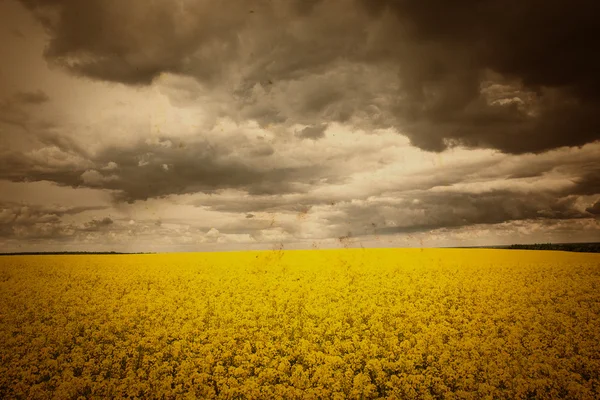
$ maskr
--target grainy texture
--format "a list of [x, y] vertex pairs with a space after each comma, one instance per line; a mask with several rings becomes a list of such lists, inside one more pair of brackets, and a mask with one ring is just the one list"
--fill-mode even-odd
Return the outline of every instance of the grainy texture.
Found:
[[591, 399], [600, 397], [600, 256], [594, 254], [473, 249], [407, 250], [357, 250], [291, 251], [119, 256], [17, 256], [0, 258], [0, 398], [9, 398], [219, 398], [423, 398], [458, 399], [479, 398]]

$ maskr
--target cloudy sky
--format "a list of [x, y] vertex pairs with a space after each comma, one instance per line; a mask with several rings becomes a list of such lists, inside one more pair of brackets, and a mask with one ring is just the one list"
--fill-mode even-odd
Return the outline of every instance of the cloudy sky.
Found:
[[553, 1], [463, 0], [459, 1], [347, 0], [1, 0], [0, 11], [0, 251], [65, 250], [174, 251], [274, 248], [458, 246], [540, 242], [600, 241], [600, 54], [597, 43], [600, 3], [593, 0]]

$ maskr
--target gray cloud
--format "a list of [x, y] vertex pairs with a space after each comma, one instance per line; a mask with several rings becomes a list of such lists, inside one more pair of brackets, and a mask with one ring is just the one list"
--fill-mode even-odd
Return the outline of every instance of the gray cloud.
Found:
[[596, 216], [600, 216], [600, 200], [593, 205], [593, 206], [586, 208], [586, 210], [587, 212]]
[[[72, 224], [67, 224], [63, 222], [63, 217], [72, 215], [76, 215], [87, 211], [102, 210], [107, 207], [55, 207], [28, 205], [23, 205], [11, 203], [0, 204], [0, 238], [17, 238], [30, 240], [41, 239], [58, 239], [72, 237], [79, 228]], [[85, 225], [85, 229], [98, 226], [107, 225], [105, 220], [92, 222], [92, 225]]]
[[296, 212], [303, 207], [327, 203], [327, 199], [317, 196], [309, 194], [304, 194], [290, 198], [280, 195], [255, 195], [248, 198], [242, 197], [242, 192], [240, 195], [229, 198], [218, 197], [212, 198], [206, 198], [192, 202], [197, 206], [208, 207], [210, 210], [222, 212], [237, 213], [257, 213], [261, 212], [278, 213], [291, 213]]
[[84, 224], [85, 228], [85, 230], [91, 231], [95, 231], [108, 227], [114, 223], [112, 219], [110, 217], [106, 217], [102, 219], [93, 219], [89, 221]]
[[23, 39], [27, 38], [26, 37], [19, 29], [15, 28], [14, 28], [12, 29], [11, 30], [11, 34], [16, 37]]
[[[352, 179], [340, 180], [340, 186], [316, 185], [306, 192], [278, 195], [243, 196], [243, 192], [212, 197], [203, 196], [201, 200], [196, 200], [192, 203], [214, 211], [232, 213], [252, 213], [295, 214], [313, 208], [324, 208], [337, 215], [330, 221], [336, 226], [357, 217], [360, 221], [341, 228], [344, 234], [348, 231], [373, 231], [372, 223], [376, 223], [379, 233], [393, 233], [397, 229], [382, 230], [392, 220], [405, 218], [402, 229], [429, 230], [438, 227], [464, 226], [470, 224], [493, 224], [516, 220], [539, 219], [576, 219], [589, 217], [575, 203], [580, 196], [599, 195], [596, 157], [597, 145], [591, 145], [579, 150], [550, 152], [543, 155], [532, 155], [488, 157], [449, 163], [447, 167], [431, 166], [395, 178], [392, 171], [382, 183], [379, 179], [383, 175], [377, 171], [372, 172], [372, 181], [364, 181], [365, 187], [352, 188]], [[371, 215], [366, 220], [360, 216], [362, 207]], [[339, 176], [347, 176], [343, 170], [338, 170]]]
[[327, 128], [327, 124], [316, 126], [310, 126], [303, 129], [297, 133], [297, 136], [303, 139], [308, 139], [317, 140], [325, 136], [325, 131]]
[[600, 193], [600, 166], [594, 163], [587, 166], [587, 168], [583, 167], [575, 181], [576, 185], [572, 192], [583, 195], [592, 195]]
[[[68, 186], [106, 189], [113, 190], [118, 200], [132, 201], [177, 194], [184, 194], [201, 192], [212, 193], [221, 189], [234, 188], [244, 190], [253, 195], [283, 193], [299, 191], [295, 184], [322, 174], [326, 167], [308, 166], [289, 167], [282, 165], [270, 168], [251, 163], [251, 158], [233, 153], [233, 148], [199, 138], [177, 147], [166, 139], [157, 143], [139, 141], [131, 146], [109, 146], [92, 155], [81, 152], [78, 148], [66, 149], [53, 146], [27, 152], [6, 152], [0, 161], [0, 179], [15, 181], [36, 181], [45, 180]], [[251, 151], [250, 157], [264, 157], [268, 154], [259, 145], [257, 154]]]
[[39, 90], [34, 92], [18, 92], [13, 96], [13, 100], [18, 103], [25, 104], [42, 104], [51, 100], [45, 92]]
[[[597, 229], [600, 165], [597, 159], [600, 135], [599, 56], [593, 52], [599, 6], [590, 0], [567, 3], [530, 0], [508, 7], [499, 0], [466, 0], [451, 4], [437, 0], [416, 3], [393, 0], [249, 0], [129, 1], [19, 0], [46, 29], [46, 39], [24, 26], [31, 50], [47, 39], [45, 60], [72, 76], [44, 70], [34, 84], [54, 92], [24, 91], [23, 82], [15, 82], [16, 91], [0, 100], [0, 179], [9, 187], [28, 187], [31, 180], [70, 193], [86, 188], [111, 206], [113, 212], [79, 214], [92, 209], [64, 209], [4, 204], [0, 215], [0, 238], [5, 241], [66, 241], [86, 243], [160, 243], [164, 246], [329, 239], [343, 237], [346, 242], [365, 235], [403, 236], [408, 233], [477, 231], [481, 226], [525, 230], [524, 226], [560, 226], [566, 234], [576, 228]], [[62, 81], [73, 85], [73, 96], [57, 88]], [[101, 86], [88, 80], [116, 83]], [[45, 85], [43, 77], [57, 80]]]
[[228, 103], [219, 108], [223, 114], [244, 119], [255, 119], [261, 123], [317, 125], [337, 121], [365, 127], [395, 127], [423, 149], [438, 151], [453, 145], [495, 148], [508, 153], [540, 152], [563, 146], [579, 146], [599, 139], [600, 80], [595, 72], [600, 69], [600, 57], [592, 51], [599, 28], [597, 22], [598, 4], [591, 0], [582, 0], [572, 3], [526, 1], [507, 8], [501, 0], [465, 1], [450, 5], [443, 1], [431, 1], [415, 3], [391, 0], [315, 1], [248, 1], [242, 6], [236, 1], [190, 1], [180, 7], [167, 0], [153, 2], [131, 1], [124, 5], [115, 1], [21, 0], [45, 26], [51, 37], [46, 59], [80, 76], [135, 85], [148, 84], [164, 72], [188, 75], [202, 83], [205, 90], [228, 94]]
[[18, 92], [4, 99], [0, 100], [0, 123], [19, 126], [19, 127], [26, 128], [30, 118], [31, 111], [26, 106], [36, 106], [48, 102], [50, 99], [46, 93], [40, 90], [33, 92]]
[[360, 235], [383, 235], [432, 231], [438, 229], [454, 229], [469, 226], [503, 224], [512, 221], [560, 221], [589, 219], [592, 208], [585, 211], [580, 202], [581, 196], [598, 194], [597, 179], [596, 145], [590, 145], [581, 149], [563, 150], [537, 155], [486, 157], [449, 163], [447, 167], [422, 168], [399, 179], [391, 179], [383, 184], [378, 183], [380, 174], [374, 171], [372, 182], [365, 183], [368, 187], [350, 191], [342, 184], [338, 190], [321, 190], [317, 185], [308, 192], [280, 196], [268, 195], [247, 197], [233, 194], [198, 200], [195, 204], [218, 212], [284, 215], [306, 215], [307, 211], [321, 221], [323, 232], [337, 236]]
[[510, 191], [495, 191], [481, 194], [463, 193], [436, 193], [430, 192], [414, 193], [412, 198], [408, 195], [391, 203], [381, 202], [356, 204], [350, 203], [339, 205], [342, 211], [340, 215], [330, 218], [330, 226], [335, 227], [336, 236], [344, 236], [348, 231], [356, 235], [369, 235], [422, 232], [445, 228], [455, 228], [483, 224], [492, 225], [512, 221], [535, 220], [568, 220], [590, 218], [588, 214], [575, 208], [576, 197], [557, 198], [554, 196], [542, 193], [520, 195]]

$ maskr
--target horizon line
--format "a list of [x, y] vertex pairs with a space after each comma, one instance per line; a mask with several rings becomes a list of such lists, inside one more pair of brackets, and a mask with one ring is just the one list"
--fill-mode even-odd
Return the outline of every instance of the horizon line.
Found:
[[179, 251], [159, 251], [137, 252], [109, 251], [35, 251], [9, 252], [0, 252], [0, 256], [21, 255], [140, 255], [163, 254], [203, 253], [211, 253], [220, 252], [224, 253], [239, 252], [278, 251], [309, 251], [338, 250], [363, 249], [428, 249], [526, 249], [526, 247], [541, 246], [570, 246], [581, 245], [585, 246], [596, 245], [600, 245], [600, 242], [559, 242], [557, 243], [548, 242], [544, 243], [535, 243], [499, 245], [456, 246], [432, 246], [410, 247], [374, 247], [352, 246], [337, 248], [327, 248], [287, 249], [283, 248], [271, 249], [228, 250], [201, 250]]

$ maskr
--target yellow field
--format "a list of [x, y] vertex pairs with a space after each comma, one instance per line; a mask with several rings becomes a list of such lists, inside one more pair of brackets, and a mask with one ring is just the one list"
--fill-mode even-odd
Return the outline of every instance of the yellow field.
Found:
[[575, 253], [469, 249], [287, 251], [153, 255], [61, 256], [18, 256], [0, 257], [0, 398], [179, 398], [338, 398], [409, 398], [538, 398], [600, 399], [600, 255]]

